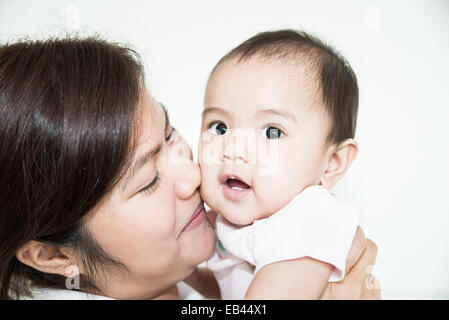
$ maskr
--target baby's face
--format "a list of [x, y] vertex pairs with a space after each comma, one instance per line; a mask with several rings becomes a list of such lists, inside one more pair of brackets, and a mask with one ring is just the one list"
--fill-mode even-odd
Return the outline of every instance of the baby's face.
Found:
[[318, 184], [325, 165], [325, 155], [328, 150], [325, 141], [328, 130], [328, 119], [318, 101], [317, 88], [309, 75], [298, 67], [284, 62], [268, 62], [253, 58], [247, 61], [238, 63], [230, 61], [224, 63], [213, 74], [206, 88], [199, 152], [202, 176], [201, 194], [205, 202], [213, 209], [234, 224], [245, 225], [269, 216], [284, 206], [296, 195], [309, 185]]

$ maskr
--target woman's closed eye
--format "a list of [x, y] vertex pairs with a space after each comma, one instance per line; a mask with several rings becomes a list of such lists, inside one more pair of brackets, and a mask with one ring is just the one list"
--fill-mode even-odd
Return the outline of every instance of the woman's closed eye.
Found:
[[153, 192], [157, 187], [160, 181], [160, 176], [159, 172], [157, 172], [155, 177], [149, 184], [138, 191], [138, 193], [147, 194], [149, 194]]
[[[152, 181], [147, 185], [141, 189], [136, 193], [140, 194], [150, 194], [155, 191], [160, 181], [160, 173], [158, 172], [157, 171], [156, 175]], [[165, 138], [166, 143], [169, 144], [172, 140], [175, 134], [176, 130], [174, 127], [171, 127], [170, 132]]]
[[214, 121], [216, 122], [212, 122], [208, 127], [208, 131], [212, 134], [217, 135], [223, 135], [227, 132], [227, 128], [225, 124], [223, 122], [219, 121]]
[[166, 142], [170, 142], [172, 139], [176, 130], [174, 127], [171, 127], [171, 129], [169, 133], [166, 137], [165, 140]]

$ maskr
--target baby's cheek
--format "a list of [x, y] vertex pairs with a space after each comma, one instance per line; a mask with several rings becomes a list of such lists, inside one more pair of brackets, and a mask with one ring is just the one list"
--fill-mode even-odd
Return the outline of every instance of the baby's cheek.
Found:
[[259, 203], [259, 207], [264, 208], [268, 212], [264, 212], [263, 215], [274, 212], [281, 208], [284, 201], [285, 195], [283, 192], [284, 187], [275, 179], [271, 179], [267, 177], [259, 180], [262, 180], [257, 184], [257, 188], [256, 193]]
[[292, 171], [286, 174], [279, 172], [275, 175], [258, 177], [256, 194], [259, 202], [259, 206], [263, 209], [265, 215], [275, 213], [291, 201], [290, 200], [300, 192], [300, 183], [297, 178], [292, 175]]
[[201, 165], [201, 177], [200, 194], [202, 198], [206, 203], [210, 201], [214, 192], [216, 191], [213, 189], [217, 187], [213, 185], [212, 181], [214, 180], [214, 176], [215, 174], [213, 169], [206, 165]]
[[201, 196], [203, 199], [207, 196], [208, 184], [209, 184], [207, 180], [207, 175], [205, 172], [204, 168], [202, 166], [201, 171], [201, 179], [200, 192]]

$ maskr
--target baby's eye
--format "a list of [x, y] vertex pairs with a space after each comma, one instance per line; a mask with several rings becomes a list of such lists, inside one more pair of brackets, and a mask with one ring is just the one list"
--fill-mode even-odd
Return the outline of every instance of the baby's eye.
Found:
[[268, 139], [278, 139], [285, 134], [279, 129], [275, 127], [271, 126], [268, 126], [261, 130], [261, 132], [262, 136]]
[[226, 133], [227, 129], [226, 125], [224, 123], [220, 122], [214, 122], [209, 126], [208, 130], [211, 134], [218, 135], [223, 135]]

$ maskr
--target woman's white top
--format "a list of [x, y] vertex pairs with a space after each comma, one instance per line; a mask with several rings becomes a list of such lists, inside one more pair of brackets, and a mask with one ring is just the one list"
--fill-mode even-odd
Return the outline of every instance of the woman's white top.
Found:
[[212, 270], [219, 283], [222, 299], [241, 299], [245, 297], [246, 292], [256, 273], [263, 267], [271, 263], [305, 257], [309, 257], [334, 265], [329, 281], [334, 282], [342, 280], [345, 274], [346, 261], [359, 221], [358, 215], [354, 209], [339, 199], [322, 186], [314, 185], [305, 189], [280, 210], [267, 218], [259, 220], [248, 226], [239, 227], [228, 222], [221, 216], [217, 217], [216, 225], [217, 243], [216, 250], [211, 259], [207, 262], [207, 266]]
[[[104, 296], [87, 293], [76, 290], [70, 290], [46, 288], [39, 288], [35, 287], [31, 289], [32, 297], [25, 299], [42, 300], [114, 300], [114, 299]], [[183, 282], [178, 282], [177, 286], [179, 294], [181, 300], [201, 300], [205, 299], [204, 297], [192, 288]]]

